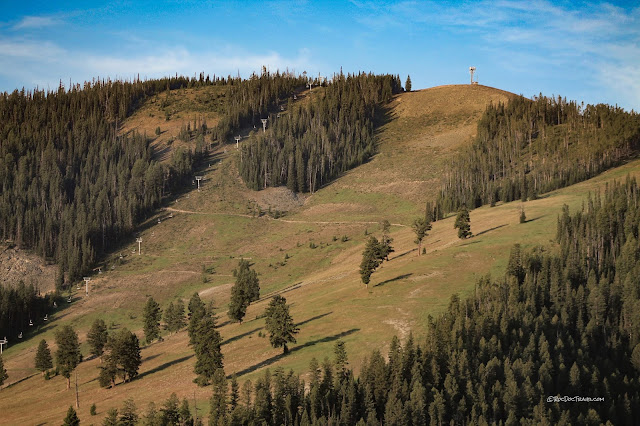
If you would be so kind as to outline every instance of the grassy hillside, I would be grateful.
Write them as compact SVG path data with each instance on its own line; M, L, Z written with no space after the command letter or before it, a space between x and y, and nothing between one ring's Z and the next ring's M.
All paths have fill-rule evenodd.
M410 331L419 338L424 333L426 318L442 311L453 294L470 294L478 274L499 273L505 267L509 250L516 241L528 246L547 243L555 237L556 217L564 203L576 209L587 194L613 179L640 173L640 162L631 163L596 178L525 203L528 223L519 224L520 201L471 211L471 227L476 237L462 242L457 238L451 217L435 223L425 243L427 255L418 257L409 221L423 213L425 201L436 194L442 165L457 148L469 141L486 103L508 99L511 94L483 86L445 86L396 96L385 123L379 128L379 152L373 159L310 196L297 196L280 187L258 192L247 190L237 174L235 147L220 147L202 172L206 179L200 191L193 189L172 200L141 227L142 255L135 254L135 239L113 252L102 268L104 273L93 276L90 296L78 290L71 305L62 307L36 337L11 345L4 355L10 385L0 392L0 407L8 424L59 423L69 405L76 403L74 393L65 389L65 380L59 376L45 382L32 367L37 342L44 337L53 347L53 334L60 325L71 324L79 330L81 342L94 318L102 318L114 329L126 327L142 335L141 307L149 294L165 307L178 296L186 300L196 290L206 300L213 300L218 311L226 374L237 373L240 381L253 379L265 369L281 366L305 375L310 358L330 356L336 339L345 340L351 366L357 371L364 356L377 347L384 353L393 334L405 339ZM150 401L161 402L173 391L192 400L195 394L199 408L206 410L211 388L198 388L193 382L193 355L185 330L142 349L140 378L112 389L101 389L96 381L98 360L87 360L78 367L81 421L99 423L109 408L118 407L130 396L142 410ZM268 339L259 337L265 321L257 318L268 304L268 295L283 293L301 330L287 357L269 346ZM231 272L241 257L250 259L260 278L262 299L250 307L242 325L227 323L226 308L233 279ZM368 292L360 282L358 268L367 232L380 233L378 222L383 219L391 221L395 252L374 275ZM255 205L289 211L283 218L254 217ZM89 417L89 405L98 404L98 417ZM203 268L214 267L214 273L203 273Z

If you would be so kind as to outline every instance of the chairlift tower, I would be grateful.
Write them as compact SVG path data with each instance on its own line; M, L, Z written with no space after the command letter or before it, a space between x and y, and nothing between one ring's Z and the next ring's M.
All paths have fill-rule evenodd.
M91 278L89 277L83 277L83 279L85 282L85 291L87 296L89 293L88 289L88 285L91 280Z
M0 340L0 354L2 354L3 350L3 346L8 344L8 341L5 335L4 339Z
M263 126L263 133L266 132L266 125L268 120L267 118L263 118L261 119Z
M470 85L477 84L477 80L475 83L473 78L474 74L475 70L476 72L476 68L475 66L471 66L469 69L470 75Z
M197 182L197 188L199 192L200 190L200 183L203 178L203 176L196 176L195 178Z
M140 256L141 252L141 246L142 238L140 237L141 238L137 238L136 241L138 243L139 247L138 253Z
M238 150L239 146L239 141L241 140L241 136L237 136L234 138L236 142L236 147Z

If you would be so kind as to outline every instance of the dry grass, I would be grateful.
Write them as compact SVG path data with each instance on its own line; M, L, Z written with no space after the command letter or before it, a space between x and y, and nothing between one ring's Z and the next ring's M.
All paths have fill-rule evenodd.
M485 102L508 97L504 93L484 87L452 86L405 94L394 100L395 118L381 130L380 155L308 198L304 205L295 208L282 220L247 215L247 204L253 200L289 198L286 194L262 194L247 190L239 180L235 168L235 149L217 152L221 159L204 172L207 179L200 192L192 190L170 206L183 212L168 218L168 211L161 211L142 227L142 256L131 254L137 246L133 240L120 250L127 255L122 263L93 279L93 292L58 313L39 336L10 347L4 358L12 386L0 391L0 411L8 424L59 423L75 397L59 376L47 382L33 372L32 363L35 347L42 337L52 343L54 329L68 322L80 330L81 340L93 319L100 317L115 327L128 327L141 335L141 306L150 294L164 306L179 297L185 300L197 290L205 300L213 300L220 317L226 373L238 373L241 381L253 379L267 368L284 366L304 375L311 358L331 357L336 339L345 340L351 366L358 372L362 359L376 348L384 353L393 334L405 339L410 329L419 340L424 334L427 316L443 312L452 294L471 294L475 279L481 274L499 274L505 266L509 250L516 241L528 246L548 243L554 237L556 217L563 203L577 208L586 195L606 181L640 171L638 161L585 182L524 204L529 223L519 224L520 201L471 211L472 240L458 240L451 217L435 223L425 243L427 255L417 256L413 233L407 226L392 226L395 253L374 275L368 291L360 282L358 271L366 231L380 233L376 222L384 217L403 225L422 211L424 194L416 198L413 191L427 190L422 186L388 195L385 191L403 188L403 182L435 179L433 163L447 157L432 155L434 146L447 153L471 136L474 121L481 104L454 100L468 93ZM81 405L79 416L84 423L99 423L109 407L120 407L126 398L133 397L138 407L145 408L150 401L161 403L172 391L191 400L195 390L199 408L206 409L211 390L198 388L192 383L194 359L184 331L144 348L140 379L109 389L100 389L96 381L98 360L85 361L78 367ZM269 346L268 339L257 337L265 322L258 318L273 293L282 293L290 304L293 318L301 324L298 339L287 358ZM250 306L243 324L227 324L225 312L233 279L231 273L240 257L249 258L260 276L263 299ZM411 116L427 119L430 114L447 116L451 113L450 124L410 121ZM99 417L90 417L87 410L94 401L98 406ZM202 265L216 268L202 283ZM350 241L339 241L344 234ZM376 173L385 178L379 183ZM405 125L395 121L406 118ZM283 266L285 253L290 256ZM460 133L460 122L466 130Z

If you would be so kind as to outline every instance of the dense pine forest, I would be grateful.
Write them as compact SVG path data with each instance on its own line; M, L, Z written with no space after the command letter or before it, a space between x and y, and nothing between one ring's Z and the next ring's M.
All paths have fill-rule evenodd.
M627 112L620 108L602 104L585 106L562 98L549 98L541 95L532 101L522 97L515 97L506 104L489 105L478 125L477 135L471 146L465 149L451 162L444 176L441 193L437 204L446 211L456 210L463 205L471 208L502 201L533 199L539 194L570 185L590 178L636 155L640 146L640 114Z
M172 89L189 86L189 79L180 77L142 82L97 81L65 90L62 86L55 93L36 90L31 92L17 91L0 95L0 234L3 239L9 239L19 246L32 249L43 257L58 261L70 280L77 279L89 270L97 255L132 231L143 216L158 204L162 196L167 175L176 171L163 168L154 161L147 136L134 133L118 137L118 124L146 97L165 89Z
M247 127L261 126L261 118L266 118L271 112L276 111L279 105L284 104L298 91L304 88L308 81L313 83L306 76L297 76L292 73L270 73L263 67L262 73L258 75L254 73L249 79L244 80L239 78L233 79L229 78L228 83L230 87L224 113L213 132L213 139L228 142L235 132L242 128Z
M239 170L247 186L256 190L272 186L286 185L292 191L313 192L342 173L368 160L375 150L374 133L375 116L377 108L402 90L399 78L391 75L375 75L362 73L357 75L336 75L326 89L309 94L311 99L301 105L287 106L287 114L271 113L268 118L270 130L265 133L259 133L256 138L242 145Z

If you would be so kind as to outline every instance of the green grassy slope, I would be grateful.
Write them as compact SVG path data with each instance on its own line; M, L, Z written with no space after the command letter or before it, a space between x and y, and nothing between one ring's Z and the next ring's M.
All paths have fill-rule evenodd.
M121 251L125 256L122 263L108 261L102 274L93 276L91 296L87 297L79 290L74 303L60 310L38 336L10 346L5 355L9 387L0 391L0 409L9 423L58 422L75 399L60 376L45 382L32 367L37 342L44 337L53 346L53 332L64 323L78 328L82 342L91 322L100 316L115 328L127 327L142 335L141 307L149 294L164 306L179 296L186 299L197 290L205 300L213 300L220 317L226 373L237 372L240 381L253 379L265 369L280 366L305 374L310 358L330 356L336 339L345 340L351 366L358 371L361 360L373 349L385 350L392 335L405 338L411 330L418 338L424 333L427 316L441 312L453 294L470 294L476 277L488 273L499 274L504 268L511 246L518 241L527 246L549 243L555 236L557 214L565 203L577 209L586 195L612 179L640 173L640 162L634 162L590 180L525 203L528 223L519 224L520 201L471 211L472 240L458 241L451 217L435 223L425 243L427 254L418 258L409 223L423 213L424 201L436 192L439 171L447 157L472 136L476 121L487 102L508 98L507 93L481 86L447 86L399 95L391 105L390 120L380 128L380 153L370 161L312 195L298 199L282 188L259 193L245 189L235 172L235 147L222 148L204 173L207 179L200 192L193 190L172 201L141 228L142 256L132 253L138 247L134 239L110 258L116 259ZM99 422L109 408L121 406L124 399L132 396L139 408L166 399L171 391L191 399L195 390L199 408L204 408L212 390L193 385L193 356L185 330L144 348L140 379L111 389L100 389L96 380L98 360L86 360L78 367L82 422ZM290 304L293 318L301 325L298 340L287 357L269 346L268 339L259 337L265 321L257 318L268 304L268 296L250 306L243 324L228 324L225 312L233 279L231 273L239 257L250 258L259 275L263 297L280 291ZM379 234L378 220L391 220L395 253L373 276L368 292L360 282L358 271L366 230ZM246 207L254 201L290 211L283 219L253 218ZM98 404L99 418L89 417L88 410L93 401ZM203 282L203 266L216 269ZM341 243L343 234L350 240ZM309 248L312 240L318 248ZM290 258L282 266L286 253Z

